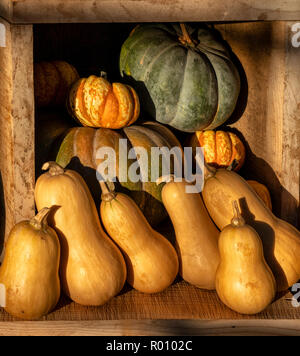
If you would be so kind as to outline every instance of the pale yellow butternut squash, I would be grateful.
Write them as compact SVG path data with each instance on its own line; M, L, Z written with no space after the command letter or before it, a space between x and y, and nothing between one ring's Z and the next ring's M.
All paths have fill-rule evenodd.
M102 221L106 230L115 243L119 246L123 253L127 264L127 281L132 287L141 292L148 293L156 293L162 291L172 284L178 272L178 258L175 249L167 239L159 233L153 230L138 206L130 197L124 194L120 193L109 192L104 182L100 182L103 191L101 207L100 208Z
M255 314L264 310L274 299L276 292L276 283L272 271L265 261L261 239L255 230L250 226L246 224L240 213L237 201L234 201L234 216L230 224L225 227L220 234L219 245L221 259L217 270L216 279L216 290L218 295L222 302L235 311L242 314Z
M124 259L120 251L105 233L101 226L96 207L88 188L81 176L73 170L65 170L55 163L51 162L44 164L43 170L48 171L40 176L36 183L35 198L38 209L48 205L57 206L52 218L52 223L60 238L62 250L61 266L60 270L63 290L73 301L83 305L102 305L120 292L126 280L126 267Z
M31 320L39 319L53 310L57 304L60 296L59 264L60 258L60 244L56 232L48 226L47 219L50 209L44 208L38 214L38 215L29 221L24 221L17 224L10 233L7 241L4 259L3 263L0 269L0 282L4 287L5 310L10 314L19 318Z
M157 182L169 181L164 186L162 190L162 199L165 207L172 221L175 230L176 238L176 247L179 258L180 266L179 272L183 279L197 287L211 290L215 289L215 276L219 261L218 239L220 233L212 221L205 207L200 194L196 193L189 193L185 190L189 184L184 180L175 183L173 175L167 177L163 177Z
M253 227L258 233L262 241L264 248L264 256L276 279L278 291L283 291L290 287L300 279L300 232L292 225L278 218L266 207L264 203L254 190L241 176L234 172L225 169L213 170L209 168L206 172L205 182L202 194L204 202L209 213L213 220L220 230L230 223L232 216L232 201L237 200L241 209L241 213L247 224Z

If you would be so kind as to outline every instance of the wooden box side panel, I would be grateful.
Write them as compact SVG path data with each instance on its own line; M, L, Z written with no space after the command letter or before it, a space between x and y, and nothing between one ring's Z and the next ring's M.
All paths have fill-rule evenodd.
M292 44L292 38L295 33L291 31L294 23L288 22L261 22L257 23L226 24L216 26L221 32L223 37L229 44L237 57L242 79L241 96L236 110L229 124L243 139L247 146L248 155L243 169L240 173L249 179L255 179L267 185L271 192L275 215L282 218L299 227L299 174L300 158L299 154L300 140L300 84L299 79L300 48L294 48Z
M211 0L166 0L162 1L152 0L141 0L137 1L125 0L87 0L83 1L73 0L0 0L0 9L3 8L8 19L14 23L56 23L81 22L85 23L92 22L162 22L195 21L243 21L266 20L293 20L300 17L300 3L295 0L284 1L280 0L267 1L263 2L259 0L227 0L211 2Z
M1 213L2 219L1 223L2 227L2 232L7 236L13 225L21 220L26 219L34 214L34 200L33 196L34 182L34 108L33 85L33 48L32 25L11 25L1 19L1 27L5 32L5 41L4 46L0 47L0 72L2 77L0 92L0 163L2 199ZM5 222L5 229L3 225Z

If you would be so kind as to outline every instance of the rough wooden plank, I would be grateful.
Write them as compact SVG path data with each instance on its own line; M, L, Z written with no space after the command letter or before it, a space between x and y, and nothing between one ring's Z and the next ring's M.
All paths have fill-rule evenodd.
M34 180L34 112L33 89L33 48L32 25L9 25L6 21L1 21L6 30L6 47L0 47L0 72L2 78L0 92L0 130L1 134L0 147L0 166L2 185L3 198L2 199L5 203L5 209L1 208L2 217L5 216L5 235L7 235L14 224L22 220L31 217L34 211L34 200L33 196Z
M8 0L1 0L0 3L0 16L8 21L10 21L12 17L12 1Z
M144 22L161 21L165 22L172 21L242 21L265 20L294 20L300 18L300 4L298 0L280 1L282 0L270 0L262 2L259 0L222 0L215 1L207 0L163 0L159 1L155 0L87 0L83 1L79 0L13 0L11 6L10 17L7 19L14 23L42 23L65 22ZM7 4L7 0L1 0L3 7ZM6 11L2 16L7 15Z
M271 192L275 215L283 218L296 226L299 226L298 216L299 192L299 160L295 152L300 138L299 133L299 125L296 120L300 93L297 73L299 73L299 52L288 50L288 44L290 37L286 22L227 24L217 26L237 56L242 77L242 90L237 109L233 116L231 125L243 139L246 144L248 153L246 163L240 173L247 178L257 180L267 185ZM293 94L286 92L290 90Z
M258 320L240 321L232 320L226 321L222 320L210 321L188 320L158 320L152 321L148 320L144 321L133 320L111 321L103 321L95 320L78 322L66 321L34 322L0 322L0 336L69 336L300 336L300 321L279 320L275 321L269 320L264 321ZM106 344L101 344L100 347L106 347ZM193 343L187 346L192 347Z
M300 308L293 307L290 293L280 296L269 306L261 313L254 315L244 315L234 312L223 304L219 299L215 291L211 291L201 290L182 281L178 281L161 293L149 295L141 293L126 286L122 292L117 296L104 305L99 307L87 307L79 305L62 296L61 300L54 311L47 316L43 317L41 321L53 322L58 321L70 321L74 322L100 320L156 320L158 319L171 320L239 320L300 319ZM0 311L0 322L19 322L20 320L11 316L2 309Z
M281 181L284 188L282 195L283 202L281 215L284 219L288 220L292 217L294 223L298 223L298 227L300 221L299 217L300 179L300 94L300 31L300 20L298 23L290 22L285 23L287 43L286 44L285 67L283 106L282 139L283 152L282 159L282 166Z

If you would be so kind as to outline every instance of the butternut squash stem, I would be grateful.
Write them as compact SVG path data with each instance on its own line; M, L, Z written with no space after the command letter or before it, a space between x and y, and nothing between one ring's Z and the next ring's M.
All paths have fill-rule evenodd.
M234 215L233 219L231 220L231 224L236 227L240 227L245 225L245 221L243 217L241 215L240 210L238 204L238 203L235 199L232 203Z
M40 210L37 215L30 220L30 224L36 228L37 229L42 229L46 224L46 220L48 216L51 211L51 208L44 208Z
M99 181L99 182L101 189L102 193L101 198L103 201L108 202L112 201L116 196L116 194L115 193L110 191L107 185L104 181Z
M194 44L190 37L190 35L189 35L185 25L184 23L180 23L180 26L182 31L183 37L182 37L185 42L192 46L194 46Z
M236 167L238 165L236 160L234 159L232 162L226 169L230 171L233 171Z
M162 183L174 182L175 177L173 176L175 175L169 174L171 175L167 175L159 177L156 181L156 184L159 185Z
M49 171L50 175L59 175L64 173L65 172L63 168L55 162L53 161L49 161L51 162L47 162L42 166L42 170L45 171Z
M213 167L210 166L204 162L204 180L207 180L209 178L214 177L217 171L217 169Z

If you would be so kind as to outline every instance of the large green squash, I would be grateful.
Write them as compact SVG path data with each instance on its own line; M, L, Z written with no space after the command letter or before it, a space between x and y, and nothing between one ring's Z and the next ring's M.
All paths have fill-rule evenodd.
M237 70L232 62L228 51L223 43L218 39L213 31L206 28L167 24L144 24L136 27L122 46L120 57L120 69L121 75L125 75L134 79L131 83L138 92L141 100L141 105L153 118L162 123L167 124L181 131L190 132L206 129L213 129L224 123L230 116L235 108L240 89L240 78Z
M83 127L73 128L67 133L61 145L56 158L56 162L63 167L75 170L83 176L90 189L95 200L98 206L100 204L101 190L96 175L96 170L100 163L107 159L99 159L97 153L100 148L106 147L114 149L116 153L116 190L130 195L140 207L150 224L154 226L160 223L167 217L167 213L163 205L161 194L162 186L157 186L156 182L151 180L152 168L151 163L153 147L166 147L170 149L173 147L179 147L183 156L183 152L179 142L171 131L167 128L157 123L147 122L142 125L134 125L118 131L103 128L97 129ZM136 167L140 173L144 178L148 174L149 181L131 181L128 172L131 167ZM144 147L146 156L138 161L134 158L128 158L128 153L131 148L135 149ZM127 171L127 178L125 182L119 181L120 174L119 168L119 157L125 157L123 163ZM163 160L159 158L157 175L160 176L163 172L162 168ZM127 139L127 147L123 146L119 147L119 139ZM174 172L174 162L171 161L171 172ZM146 167L145 162L150 163Z

